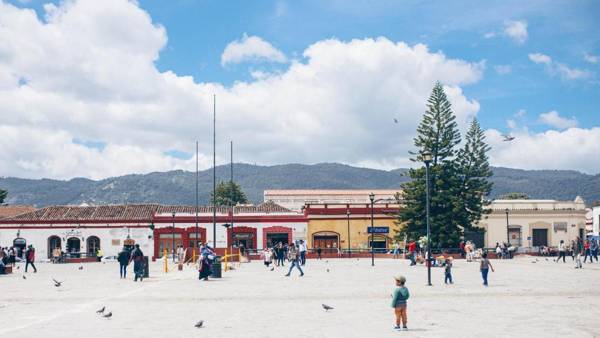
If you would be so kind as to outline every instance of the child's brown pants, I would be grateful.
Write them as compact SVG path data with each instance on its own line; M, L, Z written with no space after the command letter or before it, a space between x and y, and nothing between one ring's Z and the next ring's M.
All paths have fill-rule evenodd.
M399 326L402 324L405 326L407 325L407 310L406 306L402 306L404 307L396 307L395 310L396 321L396 325Z

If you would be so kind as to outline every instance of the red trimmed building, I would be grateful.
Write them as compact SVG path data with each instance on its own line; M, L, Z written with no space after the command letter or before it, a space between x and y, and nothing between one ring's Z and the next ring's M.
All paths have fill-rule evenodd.
M213 229L213 207L200 206L196 217L196 208L192 206L171 206L152 204L113 205L103 206L52 206L0 218L0 246L5 247L13 246L24 249L26 245L33 244L40 259L50 258L54 249L59 248L74 258L93 257L99 249L106 256L115 256L125 244L137 243L146 254L155 258L160 257L165 249L170 251L173 245L182 245L187 248L195 248L198 242L207 242L212 246L215 238L217 249L224 249L233 245L243 244L247 249L261 249L269 244L280 241L284 243L306 238L307 222L303 214L289 210L271 202L267 202L256 206L236 206L234 212L226 208L216 208L216 233Z

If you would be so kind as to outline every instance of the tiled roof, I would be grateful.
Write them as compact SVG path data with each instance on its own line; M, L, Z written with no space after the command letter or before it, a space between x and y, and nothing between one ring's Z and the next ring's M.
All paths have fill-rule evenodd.
M143 205L117 205L95 206L49 206L32 212L26 213L3 219L3 221L80 221L107 220L150 220L154 214L158 206L151 204Z
M131 204L129 205L78 206L51 206L23 213L10 217L6 217L0 220L2 223L13 222L63 222L94 221L151 221L156 214L171 214L172 212L194 214L196 209L195 206L168 205L146 204ZM256 206L236 206L236 214L253 213L288 212L293 212L272 202L266 202ZM212 212L212 206L199 206L199 213L208 213ZM228 214L228 208L226 207L217 207L218 214Z
M22 205L6 205L4 206L0 206L0 219L5 218L13 217L17 215L29 212L35 211L37 209L36 208L32 206Z

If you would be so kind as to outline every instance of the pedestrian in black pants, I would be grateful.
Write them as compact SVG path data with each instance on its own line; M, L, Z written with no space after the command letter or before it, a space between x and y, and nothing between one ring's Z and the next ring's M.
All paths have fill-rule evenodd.
M557 263L560 259L562 256L563 262L564 263L566 263L565 259L566 255L566 250L565 245L563 240L561 240L559 246L558 257L556 260Z
M35 265L34 266L35 254L35 250L32 245L29 245L29 246L25 252L26 261L25 272L27 272L27 269L30 264L33 267L34 271L34 273L37 273L37 269Z
M118 259L120 266L120 278L122 279L126 278L127 271L127 267L129 263L131 257L130 256L130 251L123 247L122 251L118 253Z
M321 247L318 247L316 251L317 251L318 259L319 260L323 259L322 258L322 251Z

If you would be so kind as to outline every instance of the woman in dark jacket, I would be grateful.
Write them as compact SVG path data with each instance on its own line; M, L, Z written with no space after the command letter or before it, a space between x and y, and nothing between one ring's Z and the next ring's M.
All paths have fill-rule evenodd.
M130 256L130 251L123 247L122 251L118 253L118 261L120 265L120 278L126 278L127 268L128 265L131 257Z
M199 275L199 279L201 280L208 281L208 278L211 272L211 263L208 257L208 255L202 255L202 259L200 260Z

